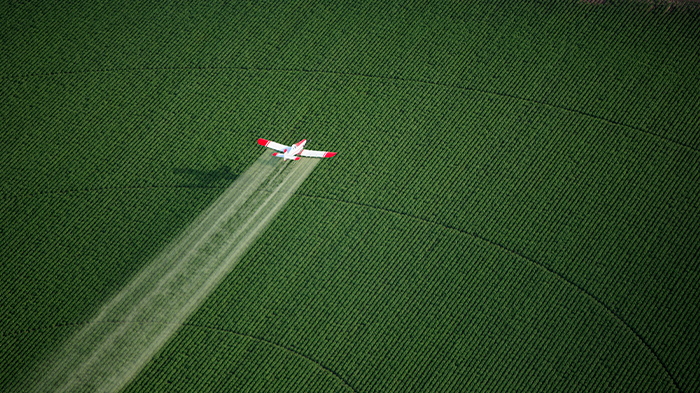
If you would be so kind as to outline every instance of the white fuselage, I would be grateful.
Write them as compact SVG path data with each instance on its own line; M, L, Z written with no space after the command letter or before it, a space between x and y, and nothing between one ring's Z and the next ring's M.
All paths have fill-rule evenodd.
M259 145L278 151L272 155L285 160L298 160L302 157L319 158L329 158L335 156L337 152L321 151L306 149L304 148L307 142L306 138L291 146L288 146L262 138L259 138L257 142Z
M299 154L304 150L304 145L308 142L304 139L296 144L294 144L290 147L285 148L282 153L274 153L274 156L279 157L284 159L282 160L297 160L300 158L295 156Z

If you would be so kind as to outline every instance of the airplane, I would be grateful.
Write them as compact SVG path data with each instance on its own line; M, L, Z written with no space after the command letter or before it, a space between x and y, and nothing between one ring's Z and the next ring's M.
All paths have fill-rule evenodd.
M317 151L304 149L305 144L308 142L304 139L297 143L290 146L285 146L281 144L261 138L258 139L258 144L282 152L280 153L273 153L273 156L281 158L285 161L288 160L298 160L301 158L296 156L297 155L304 157L309 157L326 158L335 156L338 153L334 152Z

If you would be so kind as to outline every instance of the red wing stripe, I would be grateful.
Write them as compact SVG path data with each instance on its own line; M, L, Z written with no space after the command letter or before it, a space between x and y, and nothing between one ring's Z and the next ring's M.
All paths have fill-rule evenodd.
M334 152L326 152L323 157L326 158L335 156L338 153Z
M267 146L270 142L271 141L261 138L258 139L258 144L262 145L263 146L267 147Z

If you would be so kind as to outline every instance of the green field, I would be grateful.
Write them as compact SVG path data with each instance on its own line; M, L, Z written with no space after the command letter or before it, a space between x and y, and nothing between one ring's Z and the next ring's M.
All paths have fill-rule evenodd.
M122 391L513 392L700 392L700 104L700 10L655 8L635 1L610 1L595 6L578 0L448 2L188 2L139 5L129 2L2 2L0 14L0 392L51 391L39 381L56 370L58 354L89 329L131 329L159 324L174 332ZM287 144L308 137L308 148L340 152L318 163L269 226L183 321L116 317L100 320L101 312L183 236L240 183L266 150L254 142L261 137ZM212 234L206 253L227 242L234 223ZM102 391L101 383L80 385L79 391ZM292 171L298 162L279 163L279 172ZM79 364L90 355L76 352Z

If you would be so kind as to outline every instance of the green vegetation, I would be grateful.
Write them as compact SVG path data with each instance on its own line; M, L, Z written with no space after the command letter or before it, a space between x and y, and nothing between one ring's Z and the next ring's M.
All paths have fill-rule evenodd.
M700 343L700 268L700 54L694 34L700 27L697 11L668 12L625 0L597 6L574 1L486 2L421 4L209 2L161 5L3 3L0 7L0 160L0 333L0 391L27 391L39 367L262 153L255 141L259 136L285 143L309 137L309 148L339 151L338 157L320 162L276 220L209 298L127 388L131 391L540 391L698 391Z

